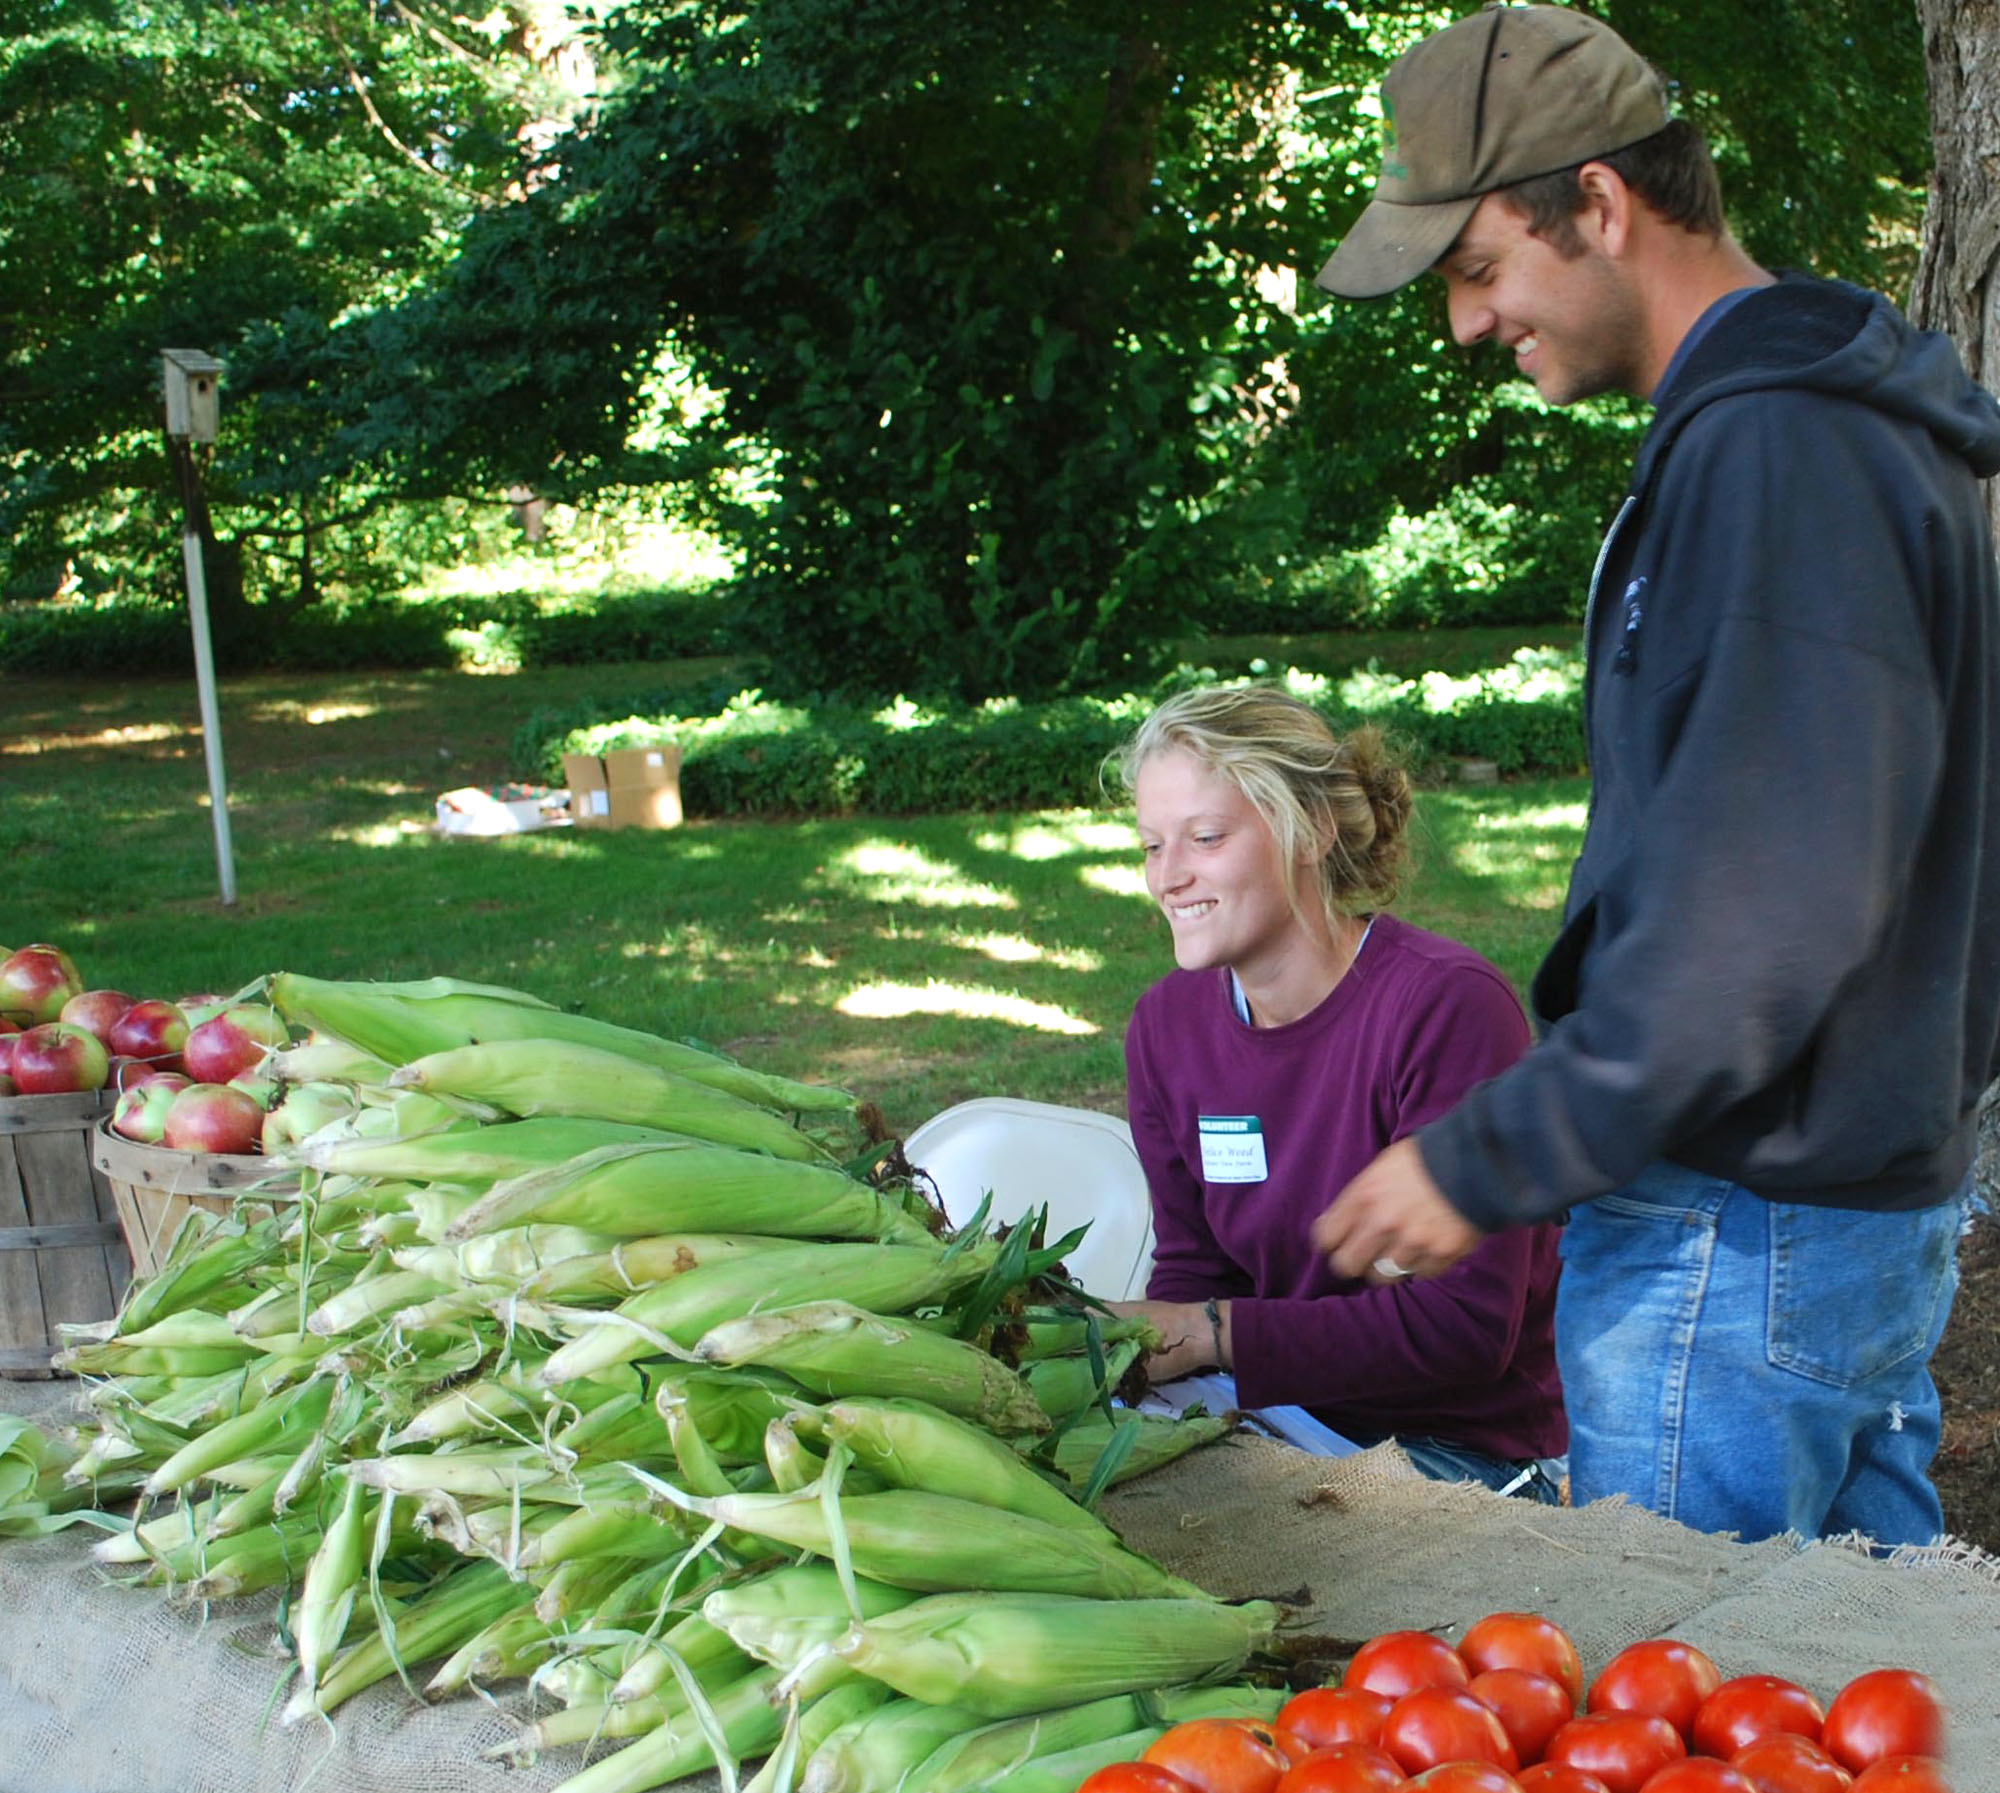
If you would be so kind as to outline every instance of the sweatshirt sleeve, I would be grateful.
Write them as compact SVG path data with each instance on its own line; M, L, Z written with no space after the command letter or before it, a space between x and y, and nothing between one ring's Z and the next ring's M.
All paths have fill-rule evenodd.
M1655 611L1685 591L1718 619L1698 656L1652 674L1664 682L1630 726L1655 728L1663 711L1678 717L1642 806L1622 823L1633 843L1628 864L1597 873L1591 951L1575 1005L1521 1062L1420 1135L1428 1170L1467 1219L1486 1230L1543 1219L1614 1188L1799 1061L1902 898L1941 773L1944 727L1923 637L1925 566L1883 460L1908 454L1882 421L1801 394L1756 405L1717 404L1691 422L1671 459L1685 470L1659 493L1651 536L1664 544L1649 603Z
M1329 1294L1309 1297L1239 1297L1232 1304L1231 1326L1238 1394L1245 1405L1337 1406L1356 1399L1412 1399L1437 1386L1474 1386L1498 1378L1512 1362L1520 1340L1532 1278L1533 1234L1519 1230L1486 1240L1461 1264L1439 1278L1382 1285L1342 1284ZM1436 1000L1423 1006L1380 1071L1390 1144L1462 1101L1468 1090L1517 1061L1528 1042L1528 1025L1513 991L1490 966L1463 966L1441 980ZM1341 1177L1319 1199L1335 1196Z

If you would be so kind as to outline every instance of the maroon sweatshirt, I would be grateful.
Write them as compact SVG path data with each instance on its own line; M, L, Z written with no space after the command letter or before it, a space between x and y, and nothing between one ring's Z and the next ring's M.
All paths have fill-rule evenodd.
M1148 1296L1161 1301L1232 1300L1234 1375L1244 1405L1300 1404L1343 1433L1442 1438L1508 1459L1560 1455L1568 1443L1553 1341L1558 1229L1548 1224L1493 1234L1443 1277L1377 1286L1337 1278L1308 1240L1311 1222L1380 1150L1439 1116L1523 1054L1530 1035L1518 1001L1502 974L1469 948L1381 914L1350 971L1311 1015L1277 1028L1253 1028L1236 1015L1227 971L1174 972L1139 1001L1126 1038L1129 1120L1151 1191L1157 1245Z

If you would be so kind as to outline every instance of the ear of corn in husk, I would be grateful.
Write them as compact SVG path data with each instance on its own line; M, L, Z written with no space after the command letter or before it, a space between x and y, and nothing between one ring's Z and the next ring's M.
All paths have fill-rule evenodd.
M630 1235L676 1232L748 1232L800 1237L875 1239L912 1244L928 1243L930 1232L895 1200L836 1168L719 1145L660 1141L606 1144L557 1164L498 1181L452 1225L455 1239L528 1221L557 1222Z
M776 1248L780 1241L756 1234L678 1234L605 1240L599 1250L569 1256L523 1272L515 1281L520 1293L537 1302L621 1301L640 1291L698 1268ZM461 1251L483 1242L476 1238Z
M939 1705L962 1704L992 1718L1044 1709L1053 1698L1087 1699L1175 1683L1219 1679L1233 1673L1273 1636L1278 1609L1266 1601L1234 1606L1194 1599L1093 1600L1064 1595L979 1593L939 1594L852 1628L835 1650L854 1667L907 1695Z
M776 1308L803 1301L829 1285L850 1291L855 1301L894 1311L940 1299L955 1287L979 1278L999 1249L989 1242L980 1242L950 1259L927 1247L788 1242L748 1257L702 1267L630 1297L556 1352L542 1369L540 1380L551 1386L611 1365L661 1353L660 1339L689 1352L711 1328L762 1303Z
M799 1770L833 1733L895 1697L885 1685L862 1677L840 1684L801 1709L788 1755L782 1741L753 1778L745 1783L740 1793L780 1793L780 1788L797 1788Z
M806 1084L757 1071L702 1048L550 1007L518 991L470 986L444 988L332 982L282 974L273 982L273 1002L289 1020L318 1028L399 1064L447 1049L488 1041L553 1041L580 1044L683 1075L777 1111L847 1113L856 1106L852 1094L825 1086Z
M1137 1441L1111 1479L1114 1486L1156 1469L1198 1447L1224 1437L1235 1428L1230 1417L1191 1412L1173 1416L1125 1410L1118 1415L1118 1426L1137 1426ZM1084 1413L1053 1441L1052 1468L1079 1489L1088 1481L1113 1432L1113 1423L1097 1413Z
M306 1570L302 1593L291 1620L302 1679L308 1690L318 1686L322 1669L344 1637L365 1564L368 1517L362 1485L350 1477L344 1481L338 1510Z
M891 1699L832 1733L807 1760L800 1782L800 1793L874 1793L899 1787L903 1778L947 1740L980 1723L979 1715L969 1709L905 1698Z
M771 1111L681 1075L593 1047L533 1038L518 1040L487 1040L434 1053L403 1064L394 1075L393 1086L484 1103L519 1117L562 1115L662 1128L703 1140L802 1161L826 1163L827 1153L807 1135Z
M923 1326L869 1310L857 1300L821 1301L787 1307L775 1300L767 1309L717 1323L696 1343L696 1355L715 1364L769 1366L826 1396L876 1395L914 1398L1005 1433L1047 1431L1050 1422L1021 1378L986 1351Z
M853 1395L798 1416L799 1426L848 1447L858 1462L892 1485L947 1495L1005 1509L1059 1526L1105 1536L1103 1522L1082 1508L1068 1493L1044 1478L994 1435L923 1400Z
M777 1741L783 1727L783 1713L770 1699L778 1671L761 1667L715 1693L705 1713L699 1709L671 1717L627 1747L561 1782L555 1793L639 1793L712 1765L716 1758L710 1727L715 1726L728 1753L735 1758L764 1753ZM609 1707L609 1715L633 1709Z
M288 1156L294 1162L329 1175L490 1186L494 1182L563 1163L602 1146L646 1142L662 1146L682 1142L658 1128L566 1116L552 1115L496 1123L457 1133L371 1140L310 1141Z
M1034 1360L1023 1367L1022 1376L1042 1408L1056 1422L1080 1412L1108 1393L1114 1393L1146 1347L1135 1337L1112 1346L1102 1353L1102 1378L1086 1353Z

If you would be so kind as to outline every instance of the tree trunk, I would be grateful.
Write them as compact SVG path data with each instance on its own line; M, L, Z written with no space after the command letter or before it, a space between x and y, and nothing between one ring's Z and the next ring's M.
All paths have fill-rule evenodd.
M1975 381L2000 394L2000 0L1917 0L1925 40L1934 165L1925 218L1923 249L1910 307L1913 320L1951 336ZM2000 479L1988 483L1988 509L2000 536Z

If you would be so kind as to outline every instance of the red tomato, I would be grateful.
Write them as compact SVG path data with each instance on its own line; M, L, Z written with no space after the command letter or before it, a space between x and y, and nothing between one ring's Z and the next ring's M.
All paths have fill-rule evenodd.
M1829 1704L1820 1739L1827 1752L1845 1767L1857 1771L1891 1755L1943 1757L1945 1750L1946 1715L1944 1706L1931 1680L1916 1671L1889 1668L1866 1672L1847 1683Z
M1523 1769L1517 1777L1522 1793L1609 1793L1604 1782L1595 1775L1572 1765L1545 1760Z
M1278 1793L1375 1793L1381 1789L1401 1788L1407 1784L1407 1777L1392 1757L1370 1744L1355 1742L1312 1750L1293 1766L1278 1784Z
M1576 1714L1574 1703L1563 1685L1546 1674L1519 1668L1498 1668L1475 1674L1468 1690L1496 1713L1523 1765L1539 1762L1551 1737Z
M1495 1712L1463 1688L1432 1687L1416 1690L1396 1702L1384 1722L1379 1745L1411 1774L1452 1762L1487 1762L1511 1771L1520 1764L1514 1747Z
M1568 1634L1551 1620L1533 1613L1499 1612L1475 1622L1458 1645L1460 1655L1474 1675L1502 1668L1531 1670L1551 1677L1566 1687L1573 1707L1583 1703L1585 1683L1580 1655Z
M1590 1686L1587 1702L1588 1712L1650 1713L1664 1718L1687 1740L1700 1705L1720 1687L1722 1677L1713 1660L1698 1649L1677 1639L1659 1638L1636 1643L1615 1655Z
M1382 1722L1396 1699L1358 1686L1310 1688L1294 1696L1279 1712L1273 1724L1280 1733L1294 1737L1313 1749L1349 1742L1374 1743L1379 1738Z
M1852 1783L1854 1793L1953 1793L1940 1762L1931 1756L1899 1755L1882 1759L1866 1768Z
M1166 1768L1200 1793L1272 1793L1289 1766L1272 1741L1269 1727L1232 1719L1207 1718L1185 1721L1170 1728L1143 1751L1140 1760Z
M1416 1690L1433 1687L1466 1688L1471 1675L1457 1650L1429 1632L1406 1630L1381 1634L1364 1643L1348 1664L1341 1686L1384 1693L1396 1700Z
M1111 1764L1094 1772L1081 1783L1077 1793L1193 1793L1189 1784L1164 1767L1142 1761L1131 1761Z
M1519 1793L1519 1782L1504 1769L1496 1765L1472 1761L1461 1761L1441 1765L1421 1773L1404 1784L1411 1789L1424 1789L1426 1793Z
M1758 1793L1843 1793L1853 1778L1816 1744L1797 1734L1779 1733L1754 1742L1734 1753L1730 1762L1748 1777Z
M1692 1757L1668 1765L1655 1773L1643 1784L1642 1793L1756 1793L1753 1785L1740 1771L1725 1761L1704 1757Z
M1687 1754L1681 1736L1671 1723L1654 1713L1608 1712L1587 1715L1570 1721L1550 1741L1543 1760L1576 1766L1598 1777L1611 1793L1638 1793L1652 1773Z
M1725 1681L1699 1706L1690 1738L1696 1752L1728 1760L1749 1743L1770 1735L1791 1733L1818 1740L1825 1714L1818 1700L1804 1688L1774 1675L1750 1674Z

